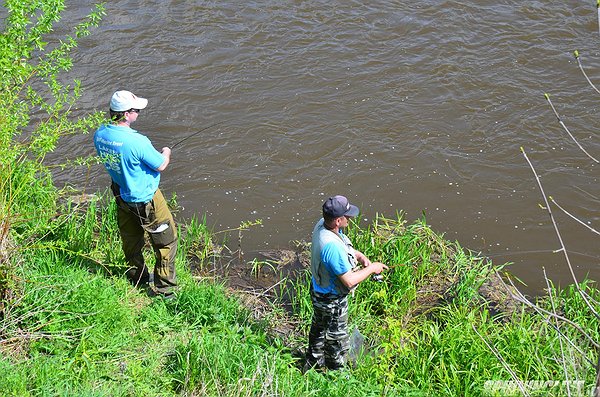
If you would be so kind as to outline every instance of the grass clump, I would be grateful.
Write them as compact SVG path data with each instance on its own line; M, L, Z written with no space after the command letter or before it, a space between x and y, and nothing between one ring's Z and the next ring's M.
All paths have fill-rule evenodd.
M352 375L363 381L377 381L384 395L472 396L493 395L494 391L485 385L494 380L524 383L542 381L582 381L591 388L594 381L597 352L593 341L598 341L598 320L590 313L574 286L563 290L551 289L552 296L539 297L536 304L551 312L553 300L559 314L567 317L589 333L589 339L583 337L577 329L565 323L557 325L544 314L525 307L513 299L511 291L497 274L504 266L497 266L436 234L422 219L408 225L399 214L396 219L378 218L364 229L355 224L347 231L357 248L371 258L392 265L381 283L366 281L360 285L350 303L350 321L366 339L363 345L364 353ZM295 311L303 316L303 327L307 330L310 320L310 302L307 288L297 285L298 296L294 302ZM594 299L598 299L598 291L588 283L586 291ZM549 392L542 388L529 390L532 394ZM564 387L557 393L568 393ZM299 284L307 283L308 275Z

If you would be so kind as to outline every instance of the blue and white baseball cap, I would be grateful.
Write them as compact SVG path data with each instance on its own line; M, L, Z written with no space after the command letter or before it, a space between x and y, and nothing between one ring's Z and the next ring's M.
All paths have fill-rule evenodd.
M337 218L343 216L349 216L353 217L359 215L359 208L349 203L348 199L345 196L337 195L327 199L323 205L323 215L328 216L333 218Z

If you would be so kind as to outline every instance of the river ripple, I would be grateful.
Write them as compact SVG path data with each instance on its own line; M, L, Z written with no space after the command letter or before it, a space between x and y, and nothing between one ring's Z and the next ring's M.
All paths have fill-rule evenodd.
M548 193L577 216L599 228L597 169L565 134L542 95L547 91L569 128L590 153L600 156L595 130L598 99L578 68L571 52L578 48L591 79L600 82L599 40L595 5L579 1L429 1L282 1L143 1L118 0L109 2L102 26L79 44L70 78L80 78L85 91L80 110L105 109L113 91L126 88L151 100L135 127L148 135L158 147L169 145L214 122L227 121L177 146L162 182L164 192L177 192L185 217L206 215L209 224L220 230L248 220L263 219L263 225L245 233L243 242L246 252L286 246L290 240L307 239L326 196L343 193L361 207L365 226L378 212L391 217L401 210L411 222L425 211L428 223L448 237L499 262L514 262L510 269L536 290L543 286L541 267L546 267L550 277L564 284L571 281L561 254L551 253L559 247L547 213L537 205L542 201L532 173L519 149L523 145L534 163ZM597 277L599 247L596 236L554 210L579 276ZM85 169L58 173L57 180L87 186L88 190L103 189L109 181L100 167L93 168L86 183ZM93 154L90 135L62 142L57 157ZM66 20L79 20L90 8L91 2L69 4Z

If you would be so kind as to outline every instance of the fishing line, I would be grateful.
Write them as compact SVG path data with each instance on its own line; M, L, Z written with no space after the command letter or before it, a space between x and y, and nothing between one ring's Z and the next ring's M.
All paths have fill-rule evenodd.
M202 129L191 134L177 142L171 146L171 149L175 148L176 146L189 139L197 135L206 130L221 124L225 123L227 121L222 121L210 125Z
M557 250L553 250L547 249L549 250L525 250L515 251L497 252L484 255L486 258L490 259L498 257L508 257L517 255L519 256L535 254L553 254L557 253ZM573 255L591 259L598 259L598 256L596 255L586 253L572 250L568 250L568 253Z

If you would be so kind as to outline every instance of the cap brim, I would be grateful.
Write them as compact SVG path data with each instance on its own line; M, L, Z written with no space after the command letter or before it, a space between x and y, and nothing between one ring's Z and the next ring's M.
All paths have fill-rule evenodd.
M133 106L133 108L138 109L145 109L148 103L148 99L139 97L137 97L135 102L135 106Z
M133 98L125 100L121 98L113 96L110 103L110 109L114 111L121 112L127 111L130 109L138 109L140 110L145 108L148 104L148 99L144 98L138 97L128 92Z
M358 207L351 204L350 203L350 208L346 211L344 215L346 216L350 216L354 217L358 215L359 213L360 212Z

